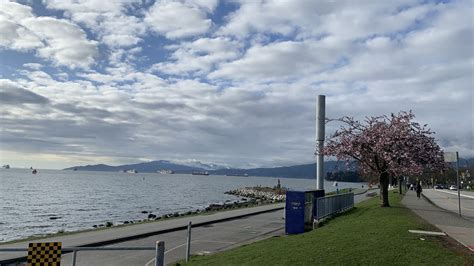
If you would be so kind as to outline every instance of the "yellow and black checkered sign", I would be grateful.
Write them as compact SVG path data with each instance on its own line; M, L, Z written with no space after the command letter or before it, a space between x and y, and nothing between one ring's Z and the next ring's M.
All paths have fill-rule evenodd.
M46 242L44 243L29 243L28 251L27 264L29 266L60 266L61 256L61 250L62 242Z

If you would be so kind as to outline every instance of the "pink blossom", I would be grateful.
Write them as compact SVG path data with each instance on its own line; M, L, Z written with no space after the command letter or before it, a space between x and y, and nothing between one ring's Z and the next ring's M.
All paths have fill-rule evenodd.
M400 113L389 116L367 117L364 122L357 121L351 117L345 117L335 120L342 122L343 126L328 138L322 151L317 151L329 156L335 156L338 160L357 161L361 172L369 176L378 175L382 193L389 193L384 190L385 184L388 188L388 179L385 183L385 178L389 176L396 177L405 176L420 175L426 170L441 170L446 168L446 164L443 159L443 152L433 137L434 133L426 126L412 121L415 116L411 111L407 112L401 111ZM388 206L388 196L387 201L383 206Z

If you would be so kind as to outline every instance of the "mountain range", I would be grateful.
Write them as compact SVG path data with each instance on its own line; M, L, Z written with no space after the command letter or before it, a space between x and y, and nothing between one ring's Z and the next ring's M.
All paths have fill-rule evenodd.
M180 164L165 160L154 161L134 164L130 164L115 166L111 166L103 164L81 166L77 166L64 169L65 170L90 171L110 171L115 172L134 169L138 172L145 173L155 173L160 170L171 170L176 173L185 174L189 174L195 171L206 171L212 175L242 175L272 177L301 178L315 178L316 167L316 163L289 166L262 168L241 169L237 168L230 168L213 164L206 164L196 161L191 162L190 165ZM331 161L326 161L324 164L326 179L331 179L331 175L337 172L346 170L343 162ZM460 167L464 167L470 165L474 165L474 158L464 159L460 159ZM360 181L359 175L352 175L351 179L355 181ZM356 171L355 168L349 171Z
M138 172L145 173L155 173L160 170L171 170L176 173L189 174L195 171L206 171L212 175L241 175L274 177L301 178L315 178L316 167L316 163L290 166L263 168L242 169L236 168L226 168L213 164L193 163L193 165L187 165L174 163L166 160L154 161L134 164L130 164L115 166L101 164L81 166L77 166L64 169L65 170L90 171L108 171L115 172L134 169ZM338 170L344 168L343 163L332 161L325 161L325 167L326 173L331 173Z

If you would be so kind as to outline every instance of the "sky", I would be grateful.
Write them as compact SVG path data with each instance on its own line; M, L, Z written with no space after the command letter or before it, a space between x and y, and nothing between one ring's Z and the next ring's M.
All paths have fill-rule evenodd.
M183 163L200 162L235 167L281 166L306 163L315 161L315 111L317 94L326 95L326 117L353 116L357 119L412 110L418 121L434 130L439 144L445 151L459 151L461 157L473 157L474 109L474 10L472 1L324 1L320 0L282 1L230 1L208 0L156 1L149 0L27 1L11 2L0 0L0 163L14 167L61 168L77 165L102 163L114 165L164 159ZM333 122L326 124L326 135L332 134L340 125Z

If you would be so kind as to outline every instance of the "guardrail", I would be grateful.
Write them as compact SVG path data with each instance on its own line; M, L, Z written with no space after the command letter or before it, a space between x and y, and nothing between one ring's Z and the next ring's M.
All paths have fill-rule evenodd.
M315 219L318 221L323 218L343 211L354 207L354 193L347 193L343 194L339 194L325 197L320 197L316 199L317 208L316 215Z
M66 252L73 252L71 265L76 266L77 251L118 251L131 250L142 251L155 250L155 266L164 266L164 257L165 245L164 241L156 241L156 247L69 247L61 248L61 251ZM0 248L0 252L19 252L24 251L28 252L28 248Z

